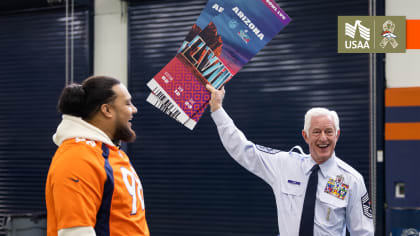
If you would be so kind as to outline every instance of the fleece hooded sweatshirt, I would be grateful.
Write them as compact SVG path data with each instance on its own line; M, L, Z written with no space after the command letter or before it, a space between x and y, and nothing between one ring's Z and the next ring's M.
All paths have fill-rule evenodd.
M52 139L58 148L52 160L48 174L45 193L47 209L47 236L54 236L62 233L69 229L87 229L87 235L103 235L120 236L131 235L146 236L150 235L145 216L145 208L142 184L126 153L118 148L103 131L78 117L67 115L63 115L62 121Z

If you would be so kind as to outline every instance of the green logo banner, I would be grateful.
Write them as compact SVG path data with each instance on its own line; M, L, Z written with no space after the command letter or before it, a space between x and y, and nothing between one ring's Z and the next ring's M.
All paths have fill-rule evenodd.
M405 16L338 16L338 53L402 53L406 52L406 21Z

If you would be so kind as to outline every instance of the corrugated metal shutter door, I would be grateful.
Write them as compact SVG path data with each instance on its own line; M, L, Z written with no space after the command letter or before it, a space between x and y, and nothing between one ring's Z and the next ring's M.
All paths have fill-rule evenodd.
M56 108L58 97L65 84L65 10L62 8L50 10L37 10L0 16L0 78L0 213L36 212L45 210L44 189L48 168L56 147L51 138L61 118L58 113ZM74 70L75 81L80 81L91 73L88 28L89 11L80 9L75 12Z
M157 1L142 1L129 6L129 41L130 53L129 86L140 113L133 123L138 135L137 143L129 145L129 153L143 182L148 220L152 234L156 236L171 235L195 236L202 235L272 236L277 234L276 206L271 188L260 179L252 175L232 160L221 145L214 125L207 110L192 133L144 101L150 92L145 85L173 56L205 4L205 0L177 1ZM337 155L361 172L368 182L369 163L369 59L367 54L337 54L337 15L368 15L368 5L366 1L308 1L282 1L278 4L293 18L292 22L228 83L224 106L239 128L255 143L287 151L297 143L309 152L301 136L304 112L312 106L324 106L337 111L341 117L341 136L336 151Z

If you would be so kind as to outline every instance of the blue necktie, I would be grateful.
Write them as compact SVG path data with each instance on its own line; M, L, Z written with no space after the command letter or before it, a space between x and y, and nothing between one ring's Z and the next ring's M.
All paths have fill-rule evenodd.
M315 208L316 196L318 181L318 176L319 164L318 166L317 164L313 166L311 170L312 172L309 178L305 196L304 201L301 220L300 225L299 236L313 236L314 224L314 218Z

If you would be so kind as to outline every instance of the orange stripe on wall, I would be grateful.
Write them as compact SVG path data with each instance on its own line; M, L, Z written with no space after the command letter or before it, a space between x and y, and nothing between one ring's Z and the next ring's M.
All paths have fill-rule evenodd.
M409 49L420 49L420 20L406 20L406 48Z
M385 126L385 140L420 140L420 122L418 123L386 123Z
M385 106L387 107L402 106L420 106L420 87L410 87L406 88L389 88L385 90Z
M420 49L420 20L406 20L406 36L407 34L406 41L406 48L409 49Z

